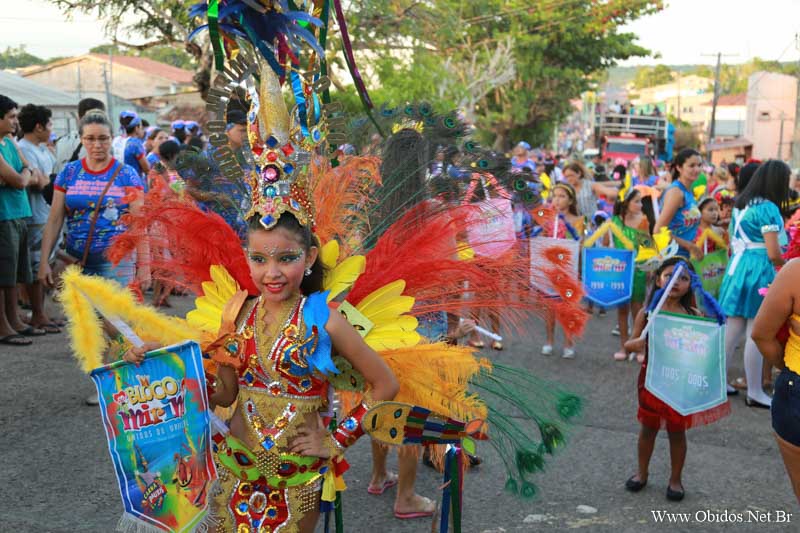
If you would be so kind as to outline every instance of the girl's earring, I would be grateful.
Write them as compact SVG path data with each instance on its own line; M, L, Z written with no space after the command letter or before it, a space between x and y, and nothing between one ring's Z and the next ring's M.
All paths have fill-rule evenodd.
M312 270L311 267L309 267L304 271L305 276L310 276L312 274Z

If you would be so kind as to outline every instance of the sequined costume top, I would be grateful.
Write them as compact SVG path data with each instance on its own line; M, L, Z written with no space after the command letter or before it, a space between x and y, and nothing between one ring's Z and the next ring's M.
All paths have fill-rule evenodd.
M317 413L328 405L328 382L325 374L337 371L331 360L331 341L325 329L329 314L325 293L316 293L308 297L301 297L292 307L273 337L266 330L264 311L259 301L250 309L238 335L239 355L242 365L238 372L238 409L234 417L241 416L248 434L247 443L231 438L214 443L221 487L214 495L217 532L295 532L300 519L319 504L320 479L332 466L331 460L287 454L288 443L305 421L305 415ZM246 444L258 443L252 448Z
M329 312L322 292L300 299L289 313L274 339L264 331L264 311L259 302L252 308L242 330L243 346L240 355L243 364L238 376L240 410L252 437L268 452L274 447L285 448L288 441L302 423L304 414L318 412L328 406L328 383L325 373L337 372L331 360L331 342L325 328Z

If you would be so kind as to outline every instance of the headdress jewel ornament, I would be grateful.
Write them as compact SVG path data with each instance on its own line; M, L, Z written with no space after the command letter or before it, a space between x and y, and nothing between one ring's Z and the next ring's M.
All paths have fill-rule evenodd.
M207 108L215 118L208 125L210 143L218 148L217 159L221 170L228 179L240 180L243 171L251 193L251 202L244 217L246 221L257 214L264 229L273 228L283 213L291 213L304 226L314 229L314 211L310 195L307 190L307 173L313 157L324 157L328 154L327 143L338 143L341 104L322 104L319 95L328 88L330 81L319 72L319 55L312 54L308 71L301 71L299 57L301 52L298 40L287 37L299 32L304 36L311 36L297 21L319 26L319 19L296 11L291 11L281 2L263 2L257 10L238 5L237 17L230 16L220 28L226 30L230 58L218 73L208 93ZM227 105L242 88L246 89L250 102L247 118L249 153L245 154L248 165L242 169L227 144L226 121ZM252 32L256 22L263 19L272 23L281 22L278 26L268 25L280 34L273 44ZM277 71L289 84L296 103L290 113L287 109ZM277 54L272 52L289 47L291 53ZM196 15L209 5L201 5Z

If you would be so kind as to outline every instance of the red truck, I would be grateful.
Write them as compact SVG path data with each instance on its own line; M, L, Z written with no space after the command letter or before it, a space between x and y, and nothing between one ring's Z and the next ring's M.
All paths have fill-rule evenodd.
M646 155L654 157L662 153L668 136L668 120L663 117L602 113L596 116L594 132L596 146L600 147L600 155L605 160L609 159L613 161L621 159L628 163L638 157Z

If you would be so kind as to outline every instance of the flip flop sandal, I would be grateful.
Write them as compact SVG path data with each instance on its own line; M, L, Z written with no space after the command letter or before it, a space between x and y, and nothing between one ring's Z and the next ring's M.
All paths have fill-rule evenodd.
M402 513L395 510L394 513L395 518L400 519L410 519L430 517L436 513L437 507L436 502L425 497L422 498L430 505L433 504L433 508L429 511L424 511L406 512Z
M382 495L387 490L397 484L397 475L395 474L393 475L390 473L388 478L384 480L382 487L378 487L368 486L367 491L369 494L376 495Z
M0 345L17 346L30 346L33 342L22 335L18 334L13 334L0 338Z
M61 333L60 327L54 322L50 322L50 323L38 326L38 329L44 330L46 334L57 334Z
M20 336L21 335L25 337L36 337L43 336L47 334L43 329L34 328L33 326L29 326L24 329L18 332Z

